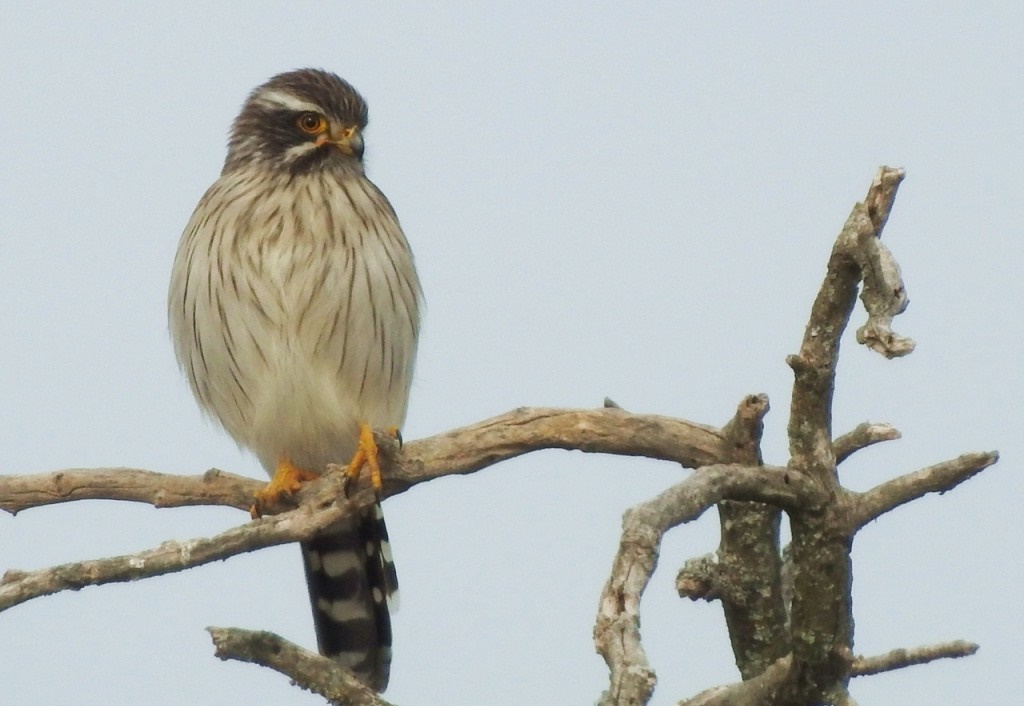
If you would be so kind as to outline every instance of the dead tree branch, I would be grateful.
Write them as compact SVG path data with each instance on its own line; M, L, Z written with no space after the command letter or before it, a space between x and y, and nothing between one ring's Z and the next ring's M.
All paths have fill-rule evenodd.
M869 657L857 657L852 660L851 675L855 677L866 676L927 663L941 659L954 659L970 656L976 653L979 648L977 644L961 640L905 649L896 649L881 655Z
M848 677L835 658L837 651L853 646L851 534L835 531L846 509L846 492L839 483L831 426L832 401L841 338L855 306L859 284L863 282L863 299L869 318L863 330L872 332L864 342L887 356L900 355L912 349L912 342L895 335L890 328L891 318L906 308L906 293L896 265L879 240L904 174L902 169L880 168L863 202L856 203L834 245L824 280L813 304L799 352L786 360L795 373L788 429L792 467L816 479L832 498L824 512L797 509L789 513L793 538L791 548L795 567L791 619L793 665L780 697L784 702L813 703L845 688Z
M264 484L252 479L213 469L201 475L183 476L130 468L92 468L88 469L69 469L41 474L0 476L0 509L14 514L26 509L71 501L100 499L139 502L163 508L203 505L217 505L246 509L252 504L253 496Z
M168 541L155 548L133 554L71 563L29 572L8 570L0 581L0 612L37 597L68 590L109 583L131 581L180 571L240 554L271 546L310 539L350 514L373 503L372 493L365 491L351 499L337 502L332 498L320 506L310 505L282 514L257 520L208 538L199 538L183 541Z
M692 698L681 701L678 706L761 706L778 702L782 687L791 676L792 658L786 657L776 662L755 678L709 689ZM926 663L940 659L959 658L973 655L978 649L978 645L964 641L954 641L907 649L897 649L881 655L866 657L854 657L847 652L844 656L851 677L866 676Z
M781 516L780 508L772 504L724 500L718 504L721 537L717 553L716 582L737 667L744 678L753 678L791 651L785 620L785 606L782 583L782 565L779 552ZM761 447L764 419L769 410L767 395L749 396L739 407L733 419L724 428L733 462L759 465L763 463Z
M904 504L930 493L944 493L998 462L999 456L997 451L964 454L955 459L936 464L882 483L857 497L854 507L849 517L853 529L856 530L884 514Z
M858 332L858 341L889 358L911 353L915 343L891 331L892 318L904 310L908 301L897 262L879 239L904 175L901 169L881 168L863 202L856 204L835 243L824 280L813 305L799 352L787 359L795 374L789 424L790 471L821 495L810 502L807 496L796 502L770 501L771 507L759 508L732 495L719 503L723 537L718 559L705 557L687 563L676 582L682 596L721 600L727 616L734 654L745 682L707 690L685 704L766 704L855 703L846 690L849 678L856 673L850 652L853 642L850 550L855 532L867 521L924 493L949 489L998 460L996 454L971 454L891 481L863 494L852 493L841 486L836 465L864 447L900 436L890 425L864 424L834 440L831 434L832 402L840 342L859 295L869 318ZM683 498L669 498L671 491L626 513L622 538L600 606L594 640L610 668L610 689L603 694L601 704L645 704L650 697L656 679L640 644L638 605L655 565L661 536L675 523L688 521L692 510ZM788 512L794 537L790 550L793 572L791 621L784 612L777 510ZM733 461L760 464L760 418L746 430L743 443L726 444ZM744 427L741 414L722 430L727 437ZM639 522L643 509L650 513L651 521Z
M399 449L396 441L386 434L377 435L378 444L389 459L383 496L396 495L419 483L448 475L472 473L515 456L543 449L562 449L653 458L675 462L690 468L728 461L722 430L661 415L632 414L616 408L585 410L542 408L520 408L481 422L406 444ZM160 507L215 504L247 509L262 483L214 469L200 476L181 476L134 469L100 468L95 469L70 469L44 474L0 476L0 509L13 513L49 504L86 499L105 499L141 502Z
M294 683L304 689L320 695L336 706L390 706L388 702L363 684L347 670L331 659L304 649L273 633L262 631L251 631L233 628L208 627L215 649L215 655L224 660L234 660L251 663L271 668L290 678Z
M652 499L627 511L623 519L623 532L609 579L602 592L594 634L595 645L610 669L610 686L598 703L605 704L645 704L649 699L656 682L640 640L640 599L656 567L662 537L669 529L698 518L708 508L725 499L765 502L782 508L819 507L827 500L825 494L814 482L786 468L728 465L702 467L694 475Z
M840 464L856 452L875 444L901 438L900 432L890 425L882 423L877 424L864 422L845 434L838 437L833 441L833 450L837 464Z

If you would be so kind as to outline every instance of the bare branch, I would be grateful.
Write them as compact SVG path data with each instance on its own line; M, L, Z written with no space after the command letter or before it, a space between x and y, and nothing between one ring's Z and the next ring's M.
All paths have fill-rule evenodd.
M764 426L764 419L770 409L769 398L764 394L747 395L739 404L733 417L721 430L729 457L722 462L757 464L762 462L760 445Z
M749 680L711 688L689 699L679 702L679 706L769 706L779 702L781 688L791 676L792 657L788 656L773 664L761 674ZM881 655L870 657L852 657L847 650L842 656L849 666L851 676L865 676L926 663L939 659L964 657L972 655L979 649L977 644L964 641L954 641L909 649L897 649ZM830 698L849 704L855 703L845 689L841 689Z
M842 463L854 453L877 443L901 438L900 432L894 427L888 424L863 422L850 431L836 438L833 442L833 451L837 464Z
M655 458L695 467L726 461L722 432L715 428L665 416L634 414L615 408L589 410L521 408L488 420L406 444L401 448L388 434L377 435L378 445L391 463L386 464L383 496L395 495L421 482L446 475L471 473L509 458L542 449L554 448ZM46 474L0 476L0 509L14 513L32 507L83 499L105 499L144 502L158 507L215 504L246 509L251 503L254 492L264 485L257 481L215 470L199 476L183 476L132 469L100 468L96 469L69 469Z
M779 554L781 518L779 508L761 503L726 500L718 504L720 538L713 582L707 587L721 600L734 656L742 677L748 679L759 675L770 665L791 651L786 626L786 616L781 587L781 564ZM740 404L733 418L722 430L732 462L753 465L762 464L761 440L764 418L769 410L769 400L764 394L747 396ZM690 579L712 578L709 573L703 577L691 575Z
M669 529L697 518L708 508L725 499L765 502L785 508L820 508L827 495L809 479L786 468L731 465L717 465L700 468L689 478L648 501L626 511L623 520L623 532L609 578L602 592L594 632L595 645L610 669L610 687L601 698L601 704L645 704L653 691L655 679L640 641L639 612L640 599L656 566L662 537Z
M964 454L955 459L936 464L882 483L859 495L853 494L855 501L848 517L851 527L857 529L884 514L906 503L930 493L950 490L998 461L998 451Z
M251 505L255 492L265 485L255 480L214 469L198 476L183 476L130 468L94 468L90 469L70 469L42 474L0 476L0 509L14 514L25 509L72 501L94 499L123 500L150 504L156 507L176 507L202 505L219 505L246 509Z
M792 460L797 468L809 468L824 463L828 466L835 464L830 451L831 437L821 437L831 426L831 402L841 336L847 325L857 296L857 288L862 279L877 278L881 276L872 272L881 233L892 207L898 187L904 176L904 170L881 166L864 201L855 204L834 245L825 278L814 301L799 353L786 359L796 374L789 426ZM886 293L879 291L877 296L882 299ZM896 292L888 292L889 297L897 297ZM869 305L869 317L875 316ZM881 304L876 304L874 308L886 308ZM820 469L828 475L830 469ZM900 306L892 305L886 311ZM881 288L876 282L872 287Z
M536 450L553 448L651 458L676 462L691 469L724 461L721 432L715 428L666 416L634 414L612 406L600 409L584 410L545 408L521 408L479 423L406 444L385 480L385 490L388 495L400 492L415 484L446 475L471 473L496 463Z
M208 627L217 655L221 660L236 660L268 667L290 678L294 683L302 688L320 695L336 706L390 706L388 702L363 684L347 670L331 659L306 650L273 633L262 631L251 631L235 628Z
M941 659L960 658L973 655L978 651L979 645L966 641L959 640L907 649L896 649L881 655L869 657L858 656L853 660L851 668L851 676L866 676L927 663Z
M286 513L253 521L208 538L165 542L158 547L133 554L71 563L29 572L9 569L0 581L0 611L38 597L66 590L78 590L86 586L136 580L176 572L269 546L310 539L351 513L369 505L374 499L372 493L363 491L352 499L323 506L308 505Z
M832 401L841 338L856 303L858 285L863 281L872 294L864 299L870 323L881 329L905 304L901 282L898 289L891 279L893 262L878 242L904 174L902 170L882 166L862 202L855 204L833 247L825 277L815 299L798 354L786 359L795 373L788 428L792 467L817 480L833 499L847 496L839 483L832 437ZM790 513L792 536L791 549L795 571L790 625L792 637L794 678L785 686L784 700L810 703L844 691L847 678L833 658L837 650L853 644L852 577L849 537L834 532L844 503L833 502L820 514L797 510Z

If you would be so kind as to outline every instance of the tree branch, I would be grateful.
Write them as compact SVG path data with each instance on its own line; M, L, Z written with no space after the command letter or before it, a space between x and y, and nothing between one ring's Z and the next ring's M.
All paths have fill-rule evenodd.
M482 422L407 444L396 458L397 463L385 480L386 495L401 492L414 485L440 476L472 473L493 464L536 450L553 448L630 456L639 456L675 462L691 469L722 462L724 455L722 431L712 427L666 416L631 413L615 407L587 410L544 408L520 408Z
M787 468L760 466L716 465L700 468L689 478L648 501L629 510L624 514L622 535L609 578L602 592L594 632L595 645L610 669L610 686L598 702L602 704L645 704L654 690L655 676L648 663L640 639L639 605L641 597L656 567L662 538L669 529L698 518L706 509L725 499L763 502L786 508L820 508L828 496L811 480Z
M847 325L856 301L858 284L863 280L872 291L869 318L897 313L905 308L905 289L901 283L882 286L879 282L880 274L872 271L882 231L905 173L900 169L881 167L873 181L863 202L856 203L834 245L828 264L826 276L814 301L799 353L787 359L795 375L789 430L793 463L799 468L828 467L817 469L827 475L834 471L834 454L831 449L831 437L822 435L831 430L831 404L841 336Z
M712 589L721 600L735 661L743 678L748 679L760 674L770 665L791 651L786 624L781 584L780 538L781 514L778 507L762 503L725 500L718 504L720 540ZM733 418L723 429L732 462L753 465L762 465L761 439L765 417L770 408L767 395L751 395L744 399Z
M941 659L952 659L970 656L978 651L980 645L962 640L947 642L906 649L896 649L884 654L870 657L857 657L852 660L851 675L857 677L866 676L922 664Z
M791 677L792 656L787 656L774 663L759 675L751 679L708 689L694 697L679 702L679 706L771 706L780 702L782 688ZM908 649L896 649L882 655L867 657L853 657L849 651L843 651L842 657L848 666L850 676L856 677L870 675L926 663L940 659L965 657L974 654L978 649L978 645L961 640ZM854 703L844 689L840 691L847 703Z
M660 415L632 414L616 408L585 410L541 408L520 408L481 422L406 444L402 448L387 434L377 434L377 443L390 462L385 466L384 498L404 491L416 484L447 475L472 473L504 460L533 451L552 448L645 457L673 461L692 468L727 461L723 433L712 427ZM82 499L104 499L143 502L159 507L215 504L247 509L262 482L212 469L201 476L184 476L121 468L92 469L69 469L46 474L0 476L0 509L13 513L34 507Z
M795 373L788 428L792 467L817 480L833 499L822 513L796 510L790 514L792 560L795 567L790 623L794 659L782 697L783 702L814 703L845 690L848 678L834 657L838 649L849 649L853 641L851 537L835 531L845 510L846 491L841 487L836 470L836 457L832 442L832 402L841 339L856 303L858 285L864 281L864 303L870 317L866 327L878 333L867 344L886 354L907 343L889 332L890 319L905 308L907 298L894 261L880 243L880 237L904 174L903 170L881 167L862 202L855 204L833 247L825 277L815 299L798 354L786 358Z
M840 464L856 452L872 445L886 441L900 439L901 435L897 429L889 424L863 422L852 430L836 438L833 442L833 451L837 464Z
M71 563L29 572L9 569L0 580L0 612L37 597L68 590L78 590L86 586L137 580L180 571L265 547L310 539L350 514L368 506L375 500L372 492L363 491L351 499L335 503L332 493L319 505L311 504L283 514L259 519L208 538L165 542L158 547L133 554Z
M937 492L941 493L950 490L998 461L998 451L963 454L955 459L936 464L882 483L859 495L853 494L856 499L849 517L852 529L856 530L884 514L906 503L930 493Z
M297 685L307 690L320 695L336 706L390 706L390 704L360 682L355 676L331 659L306 650L272 633L264 631L251 631L235 628L208 627L215 649L216 656L223 660L234 660L251 663L271 668L288 677Z
M97 499L131 501L149 504L159 508L205 505L218 505L246 509L252 504L254 493L265 485L253 479L213 469L201 475L186 476L129 468L93 468L89 469L70 469L40 474L0 476L0 509L15 514L26 509L71 501Z

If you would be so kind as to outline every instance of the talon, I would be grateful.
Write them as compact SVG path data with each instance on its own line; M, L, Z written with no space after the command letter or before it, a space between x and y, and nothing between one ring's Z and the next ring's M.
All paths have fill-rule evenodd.
M398 444L398 447L401 449L404 443L401 431L398 427L393 426L386 429L386 433L387 433L395 438Z
M255 501L250 508L250 515L254 520L262 516L261 507L278 504L283 496L291 496L300 489L302 483L317 478L318 474L295 467L288 459L279 459L274 476L268 484L256 493Z
M345 470L350 479L357 479L364 465L368 467L370 474L371 485L378 493L382 488L382 480L378 457L378 450L370 424L360 423L359 428L359 440L356 452Z

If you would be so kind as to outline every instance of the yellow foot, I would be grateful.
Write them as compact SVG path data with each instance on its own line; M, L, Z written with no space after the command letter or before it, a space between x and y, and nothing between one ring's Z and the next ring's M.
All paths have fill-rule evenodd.
M359 423L359 440L356 452L347 467L346 472L349 478L355 480L359 475L364 465L368 467L370 474L371 485L378 493L382 488L382 481L378 455L378 449L373 435L373 431L369 424ZM397 427L388 427L387 433L394 436L401 442L401 437Z
M255 501L249 512L254 519L262 516L261 508L279 503L282 496L290 496L300 488L302 482L308 481L318 478L317 474L300 469L284 458L278 461L274 477L266 486L256 493Z

